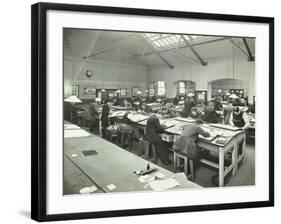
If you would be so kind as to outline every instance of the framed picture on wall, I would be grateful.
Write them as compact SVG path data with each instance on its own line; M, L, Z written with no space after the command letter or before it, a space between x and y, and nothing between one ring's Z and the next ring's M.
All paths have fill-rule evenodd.
M120 95L121 97L125 97L127 94L127 89L125 88L121 88L120 91Z
M83 89L83 91L81 95L93 96L94 98L96 95L96 87L94 86L84 86Z
M199 90L195 91L195 98L196 102L202 102L207 103L207 93L208 95L207 91L203 90Z
M140 87L132 87L132 96L138 96L140 91Z
M32 169L32 197L31 217L38 221L46 221L183 212L273 206L274 200L274 18L262 17L142 9L47 3L39 3L32 6ZM70 94L69 88L64 92L63 87L79 84L81 92L86 96L94 96L98 88L98 95L104 99L117 100L114 96L121 83L132 90L132 96L139 95L145 86L149 87L149 95L154 94L173 99L177 90L173 88L175 80L188 79L192 88L209 90L195 92L197 100L207 101L214 81L225 78L233 77L233 81L225 88L230 89L234 84L234 79L248 80L244 93L251 102L256 95L264 105L255 105L256 118L251 114L256 137L254 146L247 147L247 126L230 125L205 121L202 127L210 133L209 137L198 136L197 146L216 155L214 160L196 160L194 155L179 152L178 148L171 148L182 133L183 125L195 125L190 118L157 118L165 127L160 139L168 153L162 154L152 153L153 161L149 160L149 153L141 157L128 148L128 136L114 126L109 126L110 117L122 117L126 111L116 109L110 116L104 115L99 129L99 125L86 127L73 124L63 117L65 93ZM229 56L232 70L227 68L226 77L214 73L214 66L227 63L224 56L220 64L208 59L216 53ZM136 130L147 128L146 123L151 117L137 111L128 115ZM199 182L197 176L201 173L188 168L189 164L185 163L185 169L181 168L178 163L179 157L198 164L204 171L207 183ZM251 167L252 174L243 179L241 174L249 171L244 164L247 160L246 149L252 150L253 160ZM79 87L75 87L69 107L91 110L83 105L75 105L81 101L76 95L79 91ZM120 59L121 55L133 55L134 61L128 65L123 63L127 58ZM90 71L95 67L94 81L84 76L86 71ZM194 59L183 63L176 60L184 55ZM101 51L95 51L89 43L94 41ZM203 49L207 43L215 47L215 51ZM122 135L124 142L116 144L111 143L118 140L118 135ZM115 54L120 64L109 62ZM171 163L178 169L172 169L162 165ZM147 146L145 140L138 138L141 144L137 146ZM75 169L80 175L72 175L69 169ZM124 75L124 71L130 71L130 78ZM73 71L73 66L78 66L80 71ZM151 89L149 83L158 83ZM126 53L120 42L128 48ZM105 110L111 109L102 102ZM228 97L240 98L234 94ZM71 51L73 44L77 50ZM139 83L137 88L131 84ZM88 46L81 47L81 42ZM92 108L100 106L91 104ZM174 56L183 53L178 57Z

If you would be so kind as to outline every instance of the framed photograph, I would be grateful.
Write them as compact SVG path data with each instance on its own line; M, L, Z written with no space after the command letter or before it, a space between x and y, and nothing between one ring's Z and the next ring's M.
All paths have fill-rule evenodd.
M274 206L274 18L188 12L47 3L32 4L32 177L32 220L47 221L184 212ZM71 109L78 103L81 111L78 124L73 124L65 115L65 101ZM186 89L187 85L177 86L178 81L193 85L184 104L180 104L177 88ZM143 109L143 102L152 108L160 105L154 95L160 96L165 105L156 115ZM131 88L133 98L121 99L113 93L120 89L122 96ZM97 93L98 100L87 100L87 96L92 97ZM136 101L139 107L133 108L130 101ZM196 105L202 99L206 104ZM127 119L131 122L122 125Z
M140 87L132 87L132 96L137 96L141 94L139 94L140 90Z
M120 91L120 96L122 97L126 97L127 95L127 89L125 88L121 88Z
M94 86L85 86L81 87L83 88L81 95L80 93L81 97L86 98L95 98L96 96L96 87Z

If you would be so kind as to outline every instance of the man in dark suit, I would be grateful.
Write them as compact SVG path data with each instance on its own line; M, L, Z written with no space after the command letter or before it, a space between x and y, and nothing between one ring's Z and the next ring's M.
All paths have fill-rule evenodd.
M183 110L182 115L184 117L189 117L191 114L191 109L196 106L194 102L194 101L193 97L187 97L187 100L185 101Z
M167 145L163 142L159 134L164 132L165 126L160 124L159 118L155 115L153 115L147 120L146 129L146 133L144 137L144 139L149 141L154 144L155 144L156 148L156 151L157 155L164 164L167 165L171 163L168 156L168 149Z
M83 117L85 122L85 126L89 128L90 128L90 132L94 132L94 129L98 127L98 118L99 114L98 111L98 107L95 101L89 104L84 108L84 112Z
M109 125L109 117L110 109L109 105L110 101L109 100L105 100L104 104L102 108L101 120L102 130L102 137L105 138L106 136L106 129Z

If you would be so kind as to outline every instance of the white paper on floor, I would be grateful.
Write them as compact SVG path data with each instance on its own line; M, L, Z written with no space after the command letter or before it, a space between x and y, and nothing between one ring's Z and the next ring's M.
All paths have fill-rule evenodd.
M113 190L117 187L113 184L111 184L106 187L110 190Z
M81 189L80 190L80 194L86 194L91 193L97 190L97 187L93 185L94 186L89 187L85 187Z

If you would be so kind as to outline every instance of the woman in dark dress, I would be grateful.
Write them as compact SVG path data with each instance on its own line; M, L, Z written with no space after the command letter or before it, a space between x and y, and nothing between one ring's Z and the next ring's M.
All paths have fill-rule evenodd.
M159 134L164 132L164 130L165 126L161 125L159 120L157 116L156 115L152 115L147 121L146 128L146 132L144 138L144 139L149 141L154 144L155 144L156 148L156 151L157 155L164 164L167 165L171 163L168 156L168 148L166 144L164 143L159 135Z

